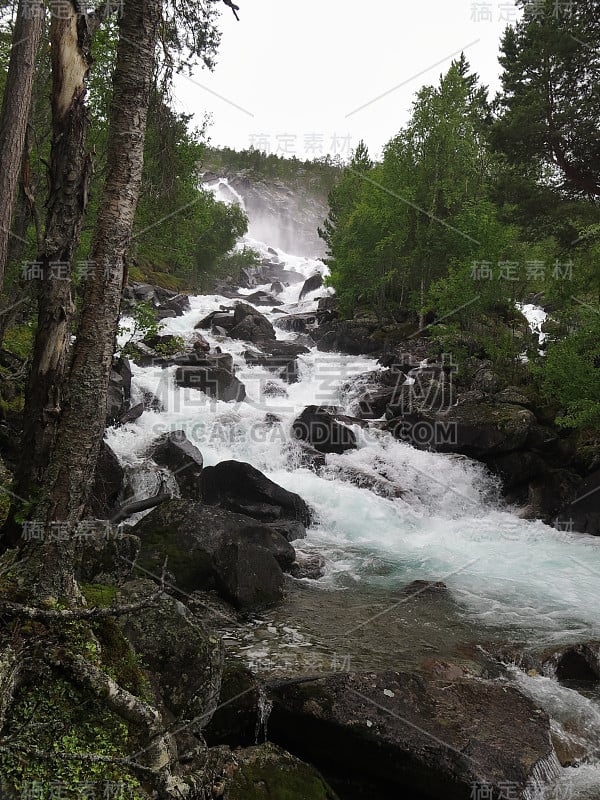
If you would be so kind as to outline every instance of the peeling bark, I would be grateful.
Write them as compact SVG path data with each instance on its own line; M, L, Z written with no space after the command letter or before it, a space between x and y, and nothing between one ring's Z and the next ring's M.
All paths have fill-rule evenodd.
M66 398L57 436L54 455L45 480L44 516L48 521L60 519L75 525L84 511L104 430L106 397L119 315L126 253L129 248L141 182L147 114L155 57L155 45L162 4L159 0L130 0L125 3L123 15L119 22L120 31L108 143L107 171L90 259L96 264L94 275L87 282L83 309L71 365Z
M38 51L41 34L44 22L44 8L41 2L37 5L28 0L20 0L17 13L6 83L0 115L0 291L1 293L8 255L11 221L15 204L32 94L36 55Z
M87 74L91 63L89 30L85 16L79 14L75 4L52 1L51 9L55 7L51 24L52 82L52 123L53 133L50 162L50 188L43 246L38 258L43 274L38 290L38 326L34 345L32 366L26 398L22 442L24 456L20 463L16 478L16 494L28 497L30 487L40 482L51 452L62 404L62 387L70 342L72 317L74 310L70 272L70 264L78 243L87 203L87 192L91 169L91 161L86 149L88 120L85 102Z

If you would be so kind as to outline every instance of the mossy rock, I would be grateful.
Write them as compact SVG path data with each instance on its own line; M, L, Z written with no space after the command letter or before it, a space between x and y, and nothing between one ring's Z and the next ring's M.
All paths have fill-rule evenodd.
M127 800L145 800L148 796L133 773L122 766L113 763L89 762L68 759L68 754L87 754L119 759L127 757L131 750L131 740L128 726L105 706L61 678L48 675L43 679L25 685L17 693L4 734L14 749L8 748L0 754L0 792L4 798L11 800L34 795L40 798L57 797L56 790L60 785L60 797L66 800L80 799L91 785L97 788L120 785ZM57 753L57 758L37 758L32 753L19 752L19 747L36 749L48 753Z
M223 796L223 800L337 800L337 796L315 769L271 743L234 752L238 767L231 779L227 784Z

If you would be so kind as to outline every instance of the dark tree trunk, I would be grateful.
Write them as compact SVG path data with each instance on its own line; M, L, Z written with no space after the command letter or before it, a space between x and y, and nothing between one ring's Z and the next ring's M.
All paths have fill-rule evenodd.
M52 128L53 134L50 163L50 189L43 246L38 259L41 276L39 283L38 324L34 346L32 365L26 398L22 442L23 456L17 474L16 493L28 499L32 487L40 482L51 452L62 402L61 391L70 342L73 306L70 266L79 238L87 201L87 190L91 169L91 162L85 146L88 121L85 103L86 79L90 64L90 31L85 17L77 12L75 5L58 2L51 24L52 72Z
M95 263L94 275L88 279L83 310L71 364L65 404L58 430L53 458L45 479L43 508L46 521L62 520L74 526L82 515L92 482L96 462L104 431L106 398L120 308L125 258L130 242L141 182L147 114L155 60L155 46L162 0L129 0L119 23L120 31L108 143L107 171L90 259Z
M17 190L30 107L35 69L35 63L44 21L44 5L33 0L20 0L18 8L9 63L7 78L0 115L0 292L2 288L8 255L11 222Z

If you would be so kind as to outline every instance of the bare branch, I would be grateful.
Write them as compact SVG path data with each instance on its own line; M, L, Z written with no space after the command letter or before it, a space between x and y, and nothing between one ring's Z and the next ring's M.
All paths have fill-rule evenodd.
M237 12L239 11L239 6L235 4L234 4L233 0L223 0L224 4L231 8L234 15L237 21L239 21L239 17Z

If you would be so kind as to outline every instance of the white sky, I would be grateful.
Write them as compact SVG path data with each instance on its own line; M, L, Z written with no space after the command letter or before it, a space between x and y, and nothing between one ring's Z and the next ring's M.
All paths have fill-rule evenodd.
M192 78L178 77L174 93L180 110L196 115L199 123L207 111L214 121L209 131L211 143L242 149L251 146L302 158L316 157L328 152L346 157L362 137L373 155L378 155L383 145L407 122L415 92L425 83L435 83L461 49L494 94L499 85L499 40L508 20L514 21L518 15L512 0L491 0L482 3L471 0L308 0L236 0L240 6L240 22L236 22L230 10L224 6L220 22L223 35L214 73L198 69Z

